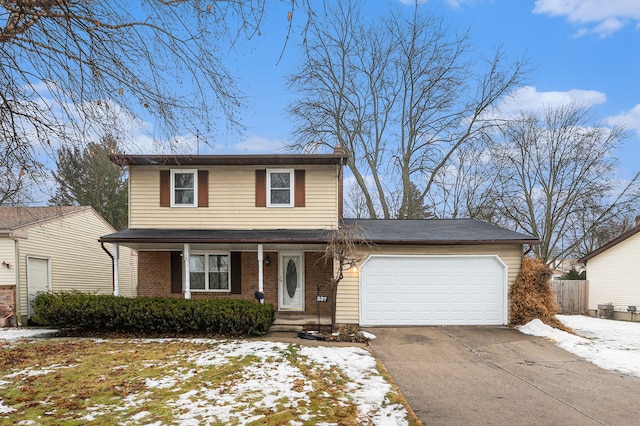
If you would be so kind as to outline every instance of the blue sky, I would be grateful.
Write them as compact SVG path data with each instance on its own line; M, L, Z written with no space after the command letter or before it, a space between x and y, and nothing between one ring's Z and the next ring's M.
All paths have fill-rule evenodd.
M478 54L488 53L498 45L503 45L514 59L526 55L532 68L527 85L518 91L518 101L508 104L506 108L522 108L534 110L543 106L555 106L573 99L582 104L593 107L595 117L605 124L624 123L631 136L625 140L621 154L621 177L629 177L640 168L640 55L640 0L427 0L421 5L443 17L450 28L470 29ZM209 139L208 144L200 144L199 153L271 153L280 151L293 130L286 112L287 105L296 94L287 88L286 76L295 70L300 50L301 32L297 24L302 24L304 17L294 11L294 28L281 60L277 63L287 35L287 1L271 5L260 35L230 51L226 60L246 97L242 120L247 127L245 134L225 133L222 125L215 140ZM390 6L411 7L399 0L367 1L367 11L372 14L383 12ZM196 152L195 143L189 142L183 153Z

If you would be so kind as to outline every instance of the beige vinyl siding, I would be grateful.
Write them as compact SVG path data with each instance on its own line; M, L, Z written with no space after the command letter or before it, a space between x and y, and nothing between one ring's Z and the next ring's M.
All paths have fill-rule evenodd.
M589 282L589 310L596 310L598 304L612 303L615 310L626 311L629 305L640 306L640 275L638 271L638 262L640 258L640 234L639 232L587 261L587 278Z
M440 255L444 254L459 255L497 255L508 267L508 285L512 286L520 270L522 255L522 245L506 244L501 245L451 246L374 246L365 251L367 257L372 254L407 255ZM344 273L344 277L338 288L336 312L336 322L346 324L359 324L359 266L357 271L350 270Z
M15 241L8 237L0 237L0 285L16 285L16 273L15 250ZM2 262L6 262L10 265L9 269L2 265Z
M51 283L51 291L64 291L75 290L105 294L112 294L112 260L102 249L97 238L115 232L93 209L89 208L78 212L27 227L27 238L18 240L19 260L19 301L18 308L23 316L27 314L27 257L32 256L50 259ZM120 247L120 280L121 296L135 296L134 263L135 259L128 248Z
M172 169L165 166L132 166L130 170L130 228L229 229L309 229L332 228L338 224L338 166L317 166L295 166L306 171L305 207L277 208L255 207L255 170L266 167L242 166L219 166L197 167L209 171L208 193L209 197L209 207L159 207L159 171Z

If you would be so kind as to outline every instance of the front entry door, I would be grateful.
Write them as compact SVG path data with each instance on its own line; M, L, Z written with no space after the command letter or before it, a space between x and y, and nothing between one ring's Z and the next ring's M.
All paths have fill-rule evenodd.
M303 253L279 253L279 310L304 310L304 274Z

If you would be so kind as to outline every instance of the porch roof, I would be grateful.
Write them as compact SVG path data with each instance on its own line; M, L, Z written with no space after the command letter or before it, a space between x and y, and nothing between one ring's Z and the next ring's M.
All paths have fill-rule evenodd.
M99 242L116 243L135 248L157 248L161 246L174 247L184 244L199 245L208 244L226 245L231 244L235 246L247 244L294 245L323 245L329 240L331 232L323 229L281 229L271 230L267 229L247 230L206 230L200 229L196 230L180 229L127 229L101 237Z
M343 219L342 226L355 226L354 238L374 244L447 245L535 244L541 243L537 238L472 219L399 220ZM326 244L332 237L332 231L323 229L259 229L245 230L188 229L127 229L101 237L99 242L116 243L135 248L177 248L184 244L200 245L241 246L251 247L256 244L263 244L272 246L293 245L319 247Z

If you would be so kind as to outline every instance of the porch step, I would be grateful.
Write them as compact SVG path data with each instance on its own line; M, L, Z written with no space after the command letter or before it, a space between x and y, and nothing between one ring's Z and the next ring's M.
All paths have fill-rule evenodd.
M289 324L277 325L275 324L270 327L269 331L272 332L296 332L303 331L303 326L301 325L293 325Z
M270 331L302 331L305 327L309 328L317 325L317 316L300 315L298 316L280 316L276 318L273 325L271 326ZM320 324L326 326L331 325L331 318L327 316L322 316L320 319Z

